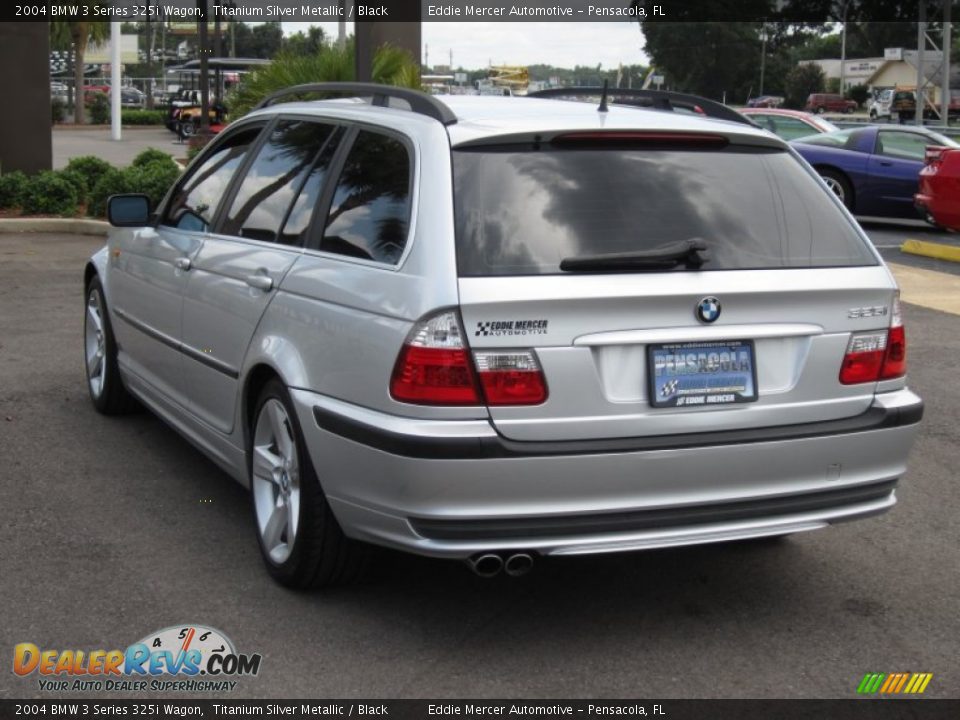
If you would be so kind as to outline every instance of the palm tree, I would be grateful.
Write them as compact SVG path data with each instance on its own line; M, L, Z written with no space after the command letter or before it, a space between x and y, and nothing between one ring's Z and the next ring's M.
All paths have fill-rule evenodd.
M52 21L51 26L51 46L67 49L72 44L73 50L74 82L74 123L84 124L84 98L83 94L84 78L84 56L89 42L100 43L109 36L110 24L106 22L76 21ZM105 6L102 0L80 0L79 5L88 8L86 17L97 16L93 8Z
M310 83L351 81L355 79L354 47L352 37L342 49L336 46L324 45L318 52L304 55L282 52L273 59L270 64L259 68L245 77L229 100L228 105L232 118L236 119L248 112L261 100L273 92L296 85ZM419 66L406 50L384 44L375 53L372 71L374 82L404 87L420 89Z

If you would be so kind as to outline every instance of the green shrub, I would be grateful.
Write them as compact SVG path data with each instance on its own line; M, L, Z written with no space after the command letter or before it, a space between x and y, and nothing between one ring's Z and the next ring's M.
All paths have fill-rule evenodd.
M87 211L89 215L96 217L106 217L106 205L108 198L112 195L130 192L126 173L110 166L107 171L98 179L90 192Z
M65 178L59 173L51 171L44 171L30 178L24 188L22 195L22 207L24 214L38 214L66 216L75 215L77 208L78 198L76 190L69 180Z
M85 178L85 186L88 192L93 189L100 178L112 168L109 163L95 156L81 156L71 159L68 163L66 169L79 172Z
M109 124L110 120L110 101L106 93L94 93L89 107L91 122L97 125Z
M121 121L123 125L164 125L166 118L166 113L161 110L155 110L133 109L129 108L121 110Z
M22 171L14 171L0 175L0 209L19 207L22 203L22 194L28 180L27 176Z
M76 169L65 169L57 172L58 175L68 181L74 188L76 192L78 201L81 204L86 202L89 190L89 186L85 176Z
M53 98L51 101L51 112L52 122L55 124L61 123L65 120L67 111L66 104L61 98Z
M132 162L132 167L142 167L156 163L166 165L172 165L176 168L176 164L170 154L154 148L148 148L137 155Z
M148 196L151 208L157 208L169 189L177 180L180 174L179 166L172 162L166 163L154 162L153 163L141 166L131 166L123 172L126 185L126 192L142 193Z

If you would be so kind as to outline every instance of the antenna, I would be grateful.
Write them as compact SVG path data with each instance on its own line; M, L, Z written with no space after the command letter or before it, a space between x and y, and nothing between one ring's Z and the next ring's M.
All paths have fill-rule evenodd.
M598 108L598 112L608 112L607 98L608 94L608 86L609 82L608 79L604 79L602 92L600 104Z

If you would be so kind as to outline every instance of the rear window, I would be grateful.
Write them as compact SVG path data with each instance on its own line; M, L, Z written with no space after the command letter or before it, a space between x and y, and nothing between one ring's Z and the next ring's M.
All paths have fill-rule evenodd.
M723 150L624 148L536 149L530 145L454 150L453 157L458 268L460 276L563 274L559 267L563 258L649 250L688 239L701 238L709 247L709 257L702 270L834 267L877 264L853 226L819 185L787 152L752 148Z

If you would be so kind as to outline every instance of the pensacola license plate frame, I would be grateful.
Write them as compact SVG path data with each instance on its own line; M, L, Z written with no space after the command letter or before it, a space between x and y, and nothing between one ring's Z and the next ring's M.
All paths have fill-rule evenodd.
M649 344L647 348L647 387L649 400L652 407L657 408L686 407L714 407L755 402L760 398L757 384L756 353L754 341L750 339L733 340L699 341ZM656 373L656 361L659 353L683 350L739 350L746 347L749 357L749 392L732 391L724 386L713 389L705 388L699 392L692 392L672 394L661 399L661 393L667 381L659 382ZM701 373L684 373L674 377L678 382L683 379L697 376ZM727 371L733 374L740 374L746 371ZM732 399L725 397L732 394Z

